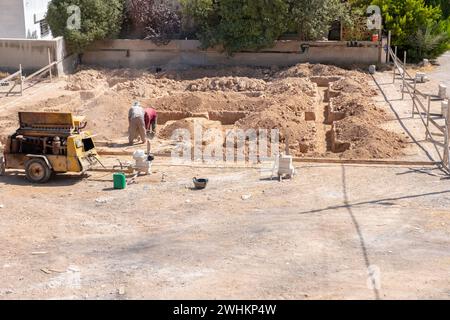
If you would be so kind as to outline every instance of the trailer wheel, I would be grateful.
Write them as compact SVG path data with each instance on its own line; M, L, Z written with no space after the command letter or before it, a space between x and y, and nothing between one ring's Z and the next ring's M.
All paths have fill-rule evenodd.
M0 176L5 175L6 169L6 164L3 156L0 156Z
M46 183L50 179L52 172L52 171L48 166L44 160L40 158L34 158L36 159L31 159L26 162L25 165L26 176L29 181L33 183Z

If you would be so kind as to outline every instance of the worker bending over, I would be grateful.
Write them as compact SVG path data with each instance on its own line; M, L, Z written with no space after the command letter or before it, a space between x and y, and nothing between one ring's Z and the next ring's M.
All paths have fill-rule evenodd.
M139 102L134 102L132 106L129 111L128 117L129 123L129 142L131 146L134 142L139 136L143 144L147 142L146 134L145 117L145 110L140 106Z
M151 134L151 136L154 136L156 134L157 118L157 113L155 109L151 108L147 108L145 111L145 126L147 133Z

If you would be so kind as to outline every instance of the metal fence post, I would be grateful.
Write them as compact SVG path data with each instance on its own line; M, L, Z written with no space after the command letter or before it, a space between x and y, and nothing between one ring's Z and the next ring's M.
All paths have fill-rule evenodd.
M449 151L450 145L449 146L450 136L450 107L448 108L447 109L447 116L445 120L446 128L445 134L444 155L443 162L444 160L444 165L450 174L450 166L449 155L450 149ZM450 102L450 99L448 99L448 102Z
M402 73L402 100L404 100L405 83L406 66L406 51L404 51L404 61Z
M386 60L388 65L390 62L390 51L389 53L391 46L391 31L388 31L388 41L387 46L388 50L387 54L387 58Z
M427 128L426 133L426 138L424 139L428 139L428 137L432 138L431 135L429 124L430 122L430 114L431 102L431 98L428 94L427 101L428 104L427 109L427 125L426 123Z

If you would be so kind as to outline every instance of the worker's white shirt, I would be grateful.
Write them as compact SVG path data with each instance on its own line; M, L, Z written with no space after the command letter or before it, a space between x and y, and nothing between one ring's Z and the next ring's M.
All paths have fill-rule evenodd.
M130 110L129 111L129 119L140 118L144 119L145 114L145 110L140 106L132 106Z

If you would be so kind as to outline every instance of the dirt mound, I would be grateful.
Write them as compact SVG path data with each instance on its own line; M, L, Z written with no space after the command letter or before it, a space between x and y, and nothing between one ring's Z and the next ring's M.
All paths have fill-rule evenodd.
M297 78L287 77L289 78L275 80L268 84L267 92L274 95L288 95L286 94L294 95L305 94L311 97L316 96L317 92L317 85L306 79L301 78Z
M205 118L200 118L194 117L196 118L186 118L181 120L169 122L158 134L159 137L163 139L172 139L174 133L178 130L186 130L189 134L191 139L194 139L195 131L197 125L197 130L200 130L201 134L205 134L206 130L214 130L222 132L223 130L221 123L218 121L212 121Z
M292 67L285 70L279 71L281 72L276 73L275 78L297 77L304 78L316 76L344 76L348 71L344 69L335 66L319 64L311 64L308 63L304 64L298 64Z
M75 91L88 90L96 89L99 85L107 83L106 82L104 73L98 70L92 69L82 70L68 77L68 82L66 86L66 90Z
M226 93L216 92L183 92L178 94L168 95L163 97L144 100L144 105L156 106L158 110L165 111L184 111L193 112L216 111L247 111L252 112L266 107L270 104L270 100L262 98L249 96L233 92Z
M280 142L285 143L288 137L289 143L294 149L292 154L297 155L306 151L311 151L315 149L316 130L314 123L310 123L305 120L305 111L310 110L314 104L314 99L303 93L299 93L293 98L286 98L277 101L273 101L272 104L262 109L258 112L252 113L246 117L240 120L236 124L237 127L243 129L278 129L280 132Z
M274 73L277 68L265 68L243 67L237 66L235 67L207 67L189 68L185 70L172 70L164 72L158 74L159 77L164 77L174 79L179 81L184 80L195 80L203 78L211 78L234 77L245 77L255 79L269 79Z
M407 142L402 136L382 129L365 119L358 117L349 117L335 123L335 130L337 140L350 143L350 149L342 153L342 158L361 158L365 159L376 158L392 158L402 154Z
M351 116L357 116L361 117L363 116L370 119L371 123L377 124L387 120L387 116L385 111L377 106L369 99L358 94L354 95L347 93L343 93L335 98L331 99L332 104L335 111L345 113L346 117Z
M255 79L251 79L246 77L217 77L213 78L204 78L199 80L193 81L187 85L187 90L194 92L197 91L236 91L240 92L247 91L264 91L266 88L266 82L262 80Z
M358 93L364 96L369 97L377 95L377 92L373 88L369 87L365 77L361 77L357 78L353 77L346 77L332 83L331 88L333 90L343 92L343 93L354 94Z

